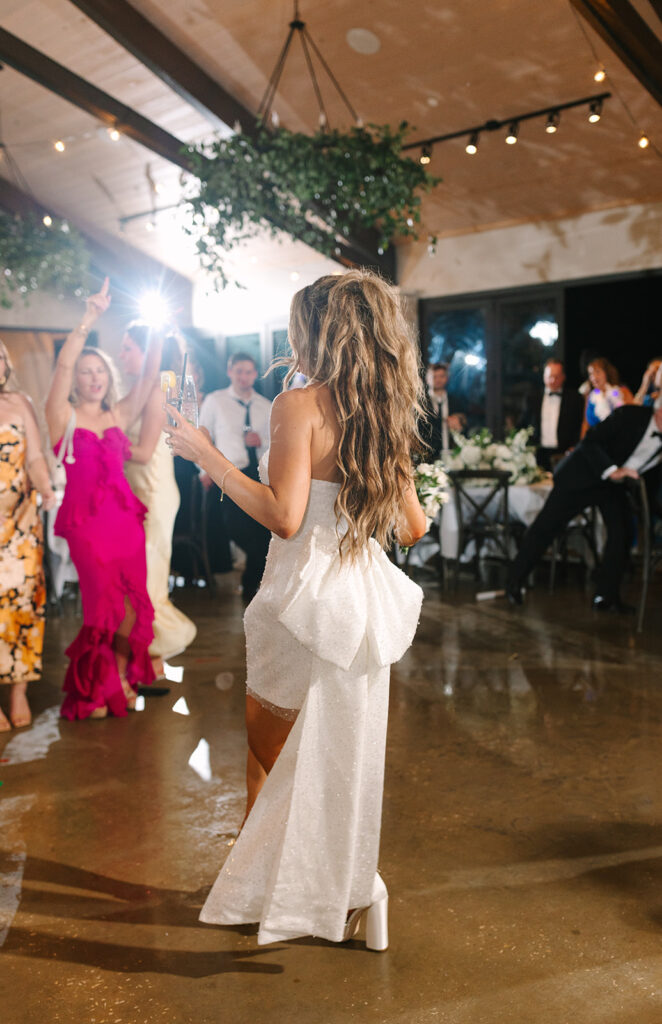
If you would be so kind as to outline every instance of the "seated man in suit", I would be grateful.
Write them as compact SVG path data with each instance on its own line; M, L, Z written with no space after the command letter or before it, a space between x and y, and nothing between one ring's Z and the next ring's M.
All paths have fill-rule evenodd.
M453 447L452 432L461 432L466 425L466 417L461 413L451 413L449 407L448 385L449 377L449 369L446 363L429 364L426 374L427 387L425 417L421 424L421 433L428 449L425 458L429 460L436 460L446 451Z
M630 528L630 515L623 481L644 477L651 500L659 484L662 459L662 403L653 408L628 405L617 409L606 419L589 430L582 441L559 465L555 473L553 488L545 505L524 536L520 550L511 567L507 588L508 599L515 604L522 604L522 588L527 577L550 544L572 518L589 505L600 508L607 530L606 546L596 576L596 593L592 601L594 609L623 611L628 610L620 601L620 587L626 563ZM662 386L662 366L656 376L656 387Z
M532 440L537 447L536 456L539 466L546 471L552 469L554 456L563 455L579 442L584 412L584 399L577 390L566 386L563 363L555 358L549 358L545 364L543 376L544 388L536 388L528 395L518 423L518 428L533 426L534 432Z

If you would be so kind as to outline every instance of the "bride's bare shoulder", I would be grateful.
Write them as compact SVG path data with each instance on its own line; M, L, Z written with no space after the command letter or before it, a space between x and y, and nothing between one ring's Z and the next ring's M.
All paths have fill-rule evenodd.
M331 399L327 388L322 386L310 386L302 388L296 388L282 393L275 398L272 409L280 415L303 417L315 417L330 404Z

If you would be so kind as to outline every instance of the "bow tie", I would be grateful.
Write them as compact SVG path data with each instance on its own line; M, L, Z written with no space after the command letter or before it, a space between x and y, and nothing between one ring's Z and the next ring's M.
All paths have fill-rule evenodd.
M651 435L653 438L657 437L657 438L662 440L662 432L658 431L653 431Z
M549 397L555 397L561 399L562 397L562 392L560 391L547 391L546 394Z

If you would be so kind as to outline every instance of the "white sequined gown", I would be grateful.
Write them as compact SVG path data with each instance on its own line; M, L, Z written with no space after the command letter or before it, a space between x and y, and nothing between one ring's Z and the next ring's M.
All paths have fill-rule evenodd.
M378 862L390 665L398 660L412 642L420 612L422 591L388 559L375 540L358 562L340 564L334 505L339 485L313 479L307 509L299 531L289 540L272 537L261 589L245 611L248 692L275 713L297 721L201 911L201 921L226 925L259 922L258 944L311 935L341 941L348 909L369 904ZM266 454L259 469L266 480Z

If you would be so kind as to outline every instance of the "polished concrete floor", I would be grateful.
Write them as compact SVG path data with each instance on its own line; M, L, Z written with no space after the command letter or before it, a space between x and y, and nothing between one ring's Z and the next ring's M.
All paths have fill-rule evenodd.
M368 953L360 940L340 947L312 939L257 948L253 928L222 929L198 924L197 913L243 815L243 611L232 574L220 578L217 593L181 589L176 601L199 622L199 640L175 664L183 666L183 682L171 681L169 695L146 699L144 711L123 720L63 722L56 717L65 646L78 628L73 609L49 620L46 679L32 688L35 726L0 738L0 1018L4 1024L67 1022L71 1024L265 1024L292 1020L305 1024L361 1021L387 1024L660 1024L662 1013L662 696L659 584L654 588L645 633L639 638L626 618L596 615L573 575L551 595L540 585L520 611L500 601L476 602L469 578L450 596L422 573L427 596L416 644L393 673L381 863L390 892L391 948L384 954Z

